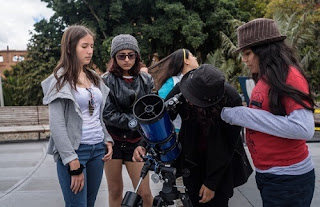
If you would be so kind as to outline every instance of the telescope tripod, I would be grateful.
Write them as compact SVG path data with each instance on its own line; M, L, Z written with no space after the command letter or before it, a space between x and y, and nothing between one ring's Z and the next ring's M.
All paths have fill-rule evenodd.
M141 197L137 193L137 192L142 181L148 173L149 170L155 172L152 177L152 180L155 182L161 180L163 181L163 187L159 194L154 198L152 207L160 207L164 206L173 205L175 200L180 199L185 207L193 207L188 195L186 193L182 193L178 190L178 186L175 185L176 175L176 168L166 166L162 163L152 158L143 158L146 159L144 166L141 171L140 179L138 184L134 192L129 192L131 191L126 192L125 196L122 201L121 206L124 207L138 207L142 206L142 201ZM183 187L185 186L180 186Z

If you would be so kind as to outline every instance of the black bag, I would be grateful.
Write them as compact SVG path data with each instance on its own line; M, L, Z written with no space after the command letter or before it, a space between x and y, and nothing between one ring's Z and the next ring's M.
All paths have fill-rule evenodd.
M252 174L253 170L247 156L242 143L241 144L240 142L241 146L238 145L235 150L235 152L232 161L232 166L234 170L234 172L238 172L233 174L234 182L234 187L237 187L242 185L246 183L250 175Z

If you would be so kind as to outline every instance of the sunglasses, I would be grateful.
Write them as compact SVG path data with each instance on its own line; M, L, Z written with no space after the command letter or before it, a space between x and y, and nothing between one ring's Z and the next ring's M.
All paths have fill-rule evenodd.
M93 95L91 90L93 89L89 88L86 88L86 89L90 94L90 99L88 103L89 112L90 116L92 116L94 111L95 104Z
M129 60L135 59L136 57L136 53L130 53L128 54L120 54L116 55L116 58L119 60L125 60L127 56Z

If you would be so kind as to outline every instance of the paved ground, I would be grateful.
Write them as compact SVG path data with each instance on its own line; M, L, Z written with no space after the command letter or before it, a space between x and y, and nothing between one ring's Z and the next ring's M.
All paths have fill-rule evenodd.
M0 144L0 207L59 207L64 205L63 198L59 186L56 174L55 165L52 156L46 154L47 141L40 142L32 142L16 143ZM255 184L254 175L249 178L248 183L236 189L234 195L230 201L230 207L262 207L260 196ZM316 186L315 195L312 203L312 207L320 207L320 149L320 143L308 143L312 156L316 166ZM104 177L97 199L96 207L108 207L107 201L108 193L106 182ZM152 193L157 196L162 187L161 183L155 184L151 182ZM127 175L124 171L125 183L125 187L124 191L133 190Z

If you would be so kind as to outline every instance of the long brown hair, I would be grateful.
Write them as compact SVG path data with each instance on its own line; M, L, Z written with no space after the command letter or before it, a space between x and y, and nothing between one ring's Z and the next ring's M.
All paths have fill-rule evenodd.
M184 59L188 59L189 57L190 51L186 49L178 49L157 63L153 65L148 68L150 73L154 79L155 83L155 90L159 90L168 78L175 76L182 72L184 65Z
M77 55L76 54L76 47L80 39L87 35L91 35L95 40L95 35L91 30L86 27L82 25L73 25L68 28L64 33L61 40L61 54L60 59L57 65L54 70L54 75L57 80L56 87L58 91L68 82L71 86L73 88L76 90L76 85L80 71L79 69L80 67ZM100 79L98 75L92 72L89 68L92 64L91 60L89 65L84 65L82 69L85 73L88 79L96 86L98 86ZM59 69L63 67L64 69L62 74L58 74Z

